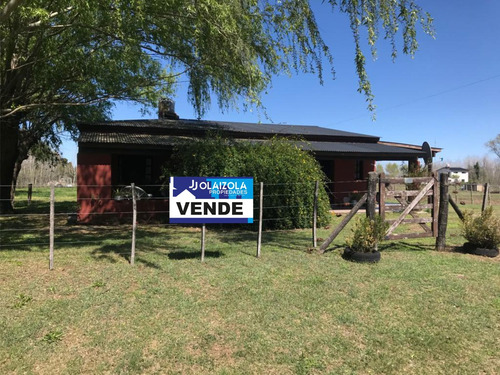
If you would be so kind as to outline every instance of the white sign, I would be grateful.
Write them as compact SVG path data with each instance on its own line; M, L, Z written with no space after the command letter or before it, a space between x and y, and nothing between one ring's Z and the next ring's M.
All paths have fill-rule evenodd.
M169 203L170 223L253 223L253 178L243 177L170 177L170 192Z

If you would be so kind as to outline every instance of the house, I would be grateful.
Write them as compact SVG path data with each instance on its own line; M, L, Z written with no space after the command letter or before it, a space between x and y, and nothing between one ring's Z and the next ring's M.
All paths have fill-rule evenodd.
M449 183L468 183L469 181L469 170L464 168L458 167L453 167L447 166L436 170L439 175L443 173L448 173L449 177L448 178Z
M379 137L314 126L282 125L180 119L171 108L160 106L159 119L115 121L78 124L80 134L78 142L77 175L78 184L77 197L80 207L79 222L93 222L99 214L116 213L122 216L129 214L131 210L131 200L115 198L122 187L135 183L147 199L141 199L138 203L139 212L166 212L168 208L167 192L161 190L161 181L162 168L169 160L175 146L179 141L197 137L205 137L209 131L216 131L227 137L239 140L262 141L276 136L291 137L299 137L307 142L297 142L305 149L312 151L327 176L332 182L329 186L333 204L338 204L348 200L358 192L366 189L366 180L369 172L375 171L377 161L387 160L407 161L411 164L417 164L419 159L429 160L441 149L432 148L426 143L422 146L395 143L381 142Z

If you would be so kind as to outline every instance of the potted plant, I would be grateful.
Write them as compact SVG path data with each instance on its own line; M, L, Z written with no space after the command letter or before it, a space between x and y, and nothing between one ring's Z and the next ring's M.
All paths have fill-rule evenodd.
M362 218L358 221L352 231L352 235L346 239L347 247L343 254L343 259L359 262L365 262L372 263L380 261L380 253L378 250L378 243L383 240L387 231L389 224L383 220L380 216L376 216L373 220L367 217Z
M473 254L491 257L495 257L499 255L500 235L500 218L493 215L493 207L490 206L482 212L480 216L474 215L471 210L464 212L464 219L462 225L462 233L467 241L462 248L467 252Z

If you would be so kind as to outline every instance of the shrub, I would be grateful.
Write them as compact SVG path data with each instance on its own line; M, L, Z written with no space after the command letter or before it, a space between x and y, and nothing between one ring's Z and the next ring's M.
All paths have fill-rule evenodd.
M373 252L377 250L378 243L383 240L387 231L389 224L383 220L380 216L376 216L373 220L367 217L365 217L357 221L355 226L352 231L352 235L346 239L347 246L351 248L353 251L362 252Z
M477 248L483 248L492 249L497 247L500 243L500 218L493 216L493 207L490 206L482 212L480 216L475 216L472 211L468 211L464 212L464 218L462 228L463 235L471 245Z
M325 182L326 178L319 164L311 154L300 149L293 140L278 138L259 142L237 141L224 138L216 134L210 134L204 139L193 139L177 146L172 155L171 159L165 167L163 176L167 181L169 176L197 176L254 177L254 187L255 207L258 207L259 182L264 182L264 215L263 228L268 229L286 229L311 227L314 196L314 189L315 181ZM330 221L328 196L321 183L318 198L318 226L326 225Z

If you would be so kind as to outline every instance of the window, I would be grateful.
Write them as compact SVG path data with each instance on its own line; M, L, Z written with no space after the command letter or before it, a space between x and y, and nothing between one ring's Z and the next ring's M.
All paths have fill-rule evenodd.
M129 185L134 182L137 186L146 185L150 185L154 183L156 179L152 157L141 155L115 155L112 166L112 180L114 185Z
M355 165L355 174L354 176L355 180L362 180L364 177L364 164L363 160L356 160Z

